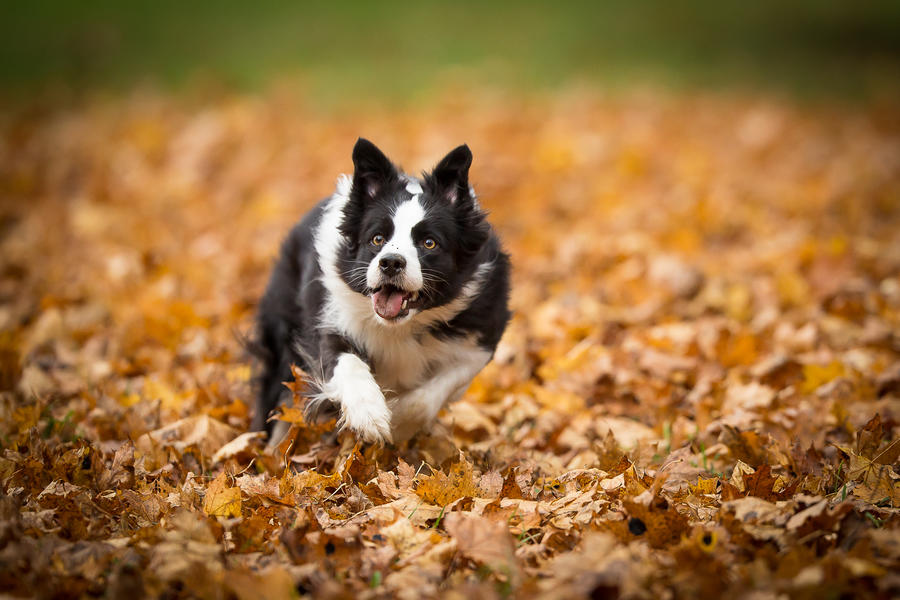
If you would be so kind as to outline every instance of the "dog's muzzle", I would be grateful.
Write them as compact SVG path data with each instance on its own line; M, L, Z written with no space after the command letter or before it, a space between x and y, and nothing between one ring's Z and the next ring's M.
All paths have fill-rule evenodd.
M400 319L408 315L411 309L420 307L420 296L418 291L411 292L392 284L385 284L373 291L372 296L373 308L377 315L388 321L392 321Z

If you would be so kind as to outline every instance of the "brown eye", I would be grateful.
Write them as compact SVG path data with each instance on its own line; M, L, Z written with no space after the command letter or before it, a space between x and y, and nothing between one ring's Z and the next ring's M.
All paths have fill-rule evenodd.
M385 240L384 236L380 234L376 234L372 239L371 242L373 245L380 246L384 244Z
M423 242L423 247L429 250L436 248L437 244L434 240L430 238L426 238Z

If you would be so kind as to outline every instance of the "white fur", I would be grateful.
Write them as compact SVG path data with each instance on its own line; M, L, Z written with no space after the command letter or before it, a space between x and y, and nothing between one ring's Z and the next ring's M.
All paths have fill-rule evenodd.
M423 193L423 190L420 183L417 179L410 177L405 178L407 181L406 190L415 197Z
M341 417L337 425L341 428L349 428L361 439L368 442L391 441L391 432L390 428L391 416L380 388L373 378L368 366L358 356L348 353L339 355L332 377L322 388L320 394L324 397L340 403Z
M369 288L378 288L382 283L379 262L386 254L398 254L404 258L406 263L400 286L407 291L419 291L423 285L423 279L416 246L412 236L412 230L425 216L424 209L419 201L418 195L414 195L412 199L404 202L397 206L392 217L394 228L392 236L384 245L381 250L370 262L367 272L367 284Z
M363 438L390 439L390 427L386 430L382 418L387 410L384 394L388 395L396 413L396 433L403 439L421 427L431 423L443 405L461 394L471 380L491 357L471 339L440 339L428 334L427 329L437 323L450 321L469 306L493 268L493 263L487 262L479 265L472 279L465 284L459 296L446 305L426 310L411 310L407 317L389 324L375 313L370 298L351 289L341 277L337 265L337 252L343 240L339 231L344 207L349 198L351 179L347 176L342 176L317 228L314 242L327 294L321 317L322 328L344 335L365 351L372 361L375 376L360 359L348 354L342 355L338 362L344 364L323 387L321 396L340 403L343 425L350 428ZM408 237L412 227L422 219L415 212L422 207L415 195L399 219ZM395 216L395 239L398 231L397 209ZM359 363L352 368L350 360L350 356Z
M423 427L429 428L436 418L439 411L446 403L454 401L462 395L472 380L491 358L491 354L470 340L445 343L444 353L449 354L447 362L434 374L429 377L422 385L388 400L391 411L391 429L395 443L407 440Z

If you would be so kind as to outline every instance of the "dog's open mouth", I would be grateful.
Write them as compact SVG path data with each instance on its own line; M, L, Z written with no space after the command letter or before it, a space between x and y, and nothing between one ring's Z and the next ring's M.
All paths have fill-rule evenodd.
M390 284L386 284L373 291L372 296L373 307L376 313L382 318L386 320L394 320L407 316L411 308L417 308L419 305L419 292L410 292Z

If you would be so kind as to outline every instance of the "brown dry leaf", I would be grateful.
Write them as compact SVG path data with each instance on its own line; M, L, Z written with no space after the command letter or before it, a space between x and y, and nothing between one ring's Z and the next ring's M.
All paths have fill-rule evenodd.
M679 542L681 538L688 530L688 520L664 500L658 499L646 505L642 503L629 500L622 501L626 514L626 519L622 521L607 522L606 524L622 541L630 541L636 539L645 539L653 548L664 548Z
M516 479L516 473L517 469L513 468L508 471L503 481L499 494L500 497L514 499L524 499L522 491Z
M515 586L518 582L520 577L519 567L515 557L513 543L505 524L464 512L452 512L444 518L444 527L456 542L459 552L505 577Z
M766 500L773 501L778 498L778 494L774 489L777 482L777 479L771 475L771 467L768 465L761 465L752 473L745 473L742 478L743 488L744 493L749 496L755 496Z
M415 106L320 111L300 92L278 86L252 95L225 89L197 95L147 89L68 101L64 94L0 103L0 586L15 597L501 597L571 598L594 597L897 597L900 418L900 278L897 121L889 95L875 101L803 103L744 92L724 96L686 91L604 95L581 86L534 96L468 88ZM332 435L335 423L306 423L301 414L310 376L294 367L286 385L296 401L280 415L291 427L282 445L264 450L257 434L247 434L255 393L255 368L242 342L254 338L255 315L278 245L291 223L334 189L334 177L350 165L346 140L370 130L372 139L414 170L434 165L448 147L467 141L476 152L470 179L512 259L512 320L492 359L459 400L440 413L435 429L397 446L358 445L349 432Z
M852 491L853 495L873 504L881 504L887 502L891 506L900 506L900 474L894 471L892 465L900 454L900 438L879 451L877 441L873 444L863 444L863 448L872 458L862 456L844 446L835 446L849 458L849 471L847 475L847 480L857 482Z
M391 500L395 500L400 497L401 493L397 485L396 478L393 473L381 471L377 475L377 481L376 485L385 498Z
M279 413L276 416L277 420L283 421L294 424L301 425L301 426L306 424L303 414L303 410L301 408L294 406L282 406Z
M207 489L203 504L203 509L205 513L212 516L229 517L239 517L241 514L241 488L229 486L230 477L223 471L210 483Z
M823 385L828 383L845 374L845 369L843 364L837 361L834 361L827 365L809 364L803 366L803 374L804 380L801 385L801 391L808 393L813 392Z
M236 596L240 600L290 600L296 597L296 589L293 578L285 568L280 566L276 566L257 573L249 570L229 570L225 576L225 583Z
M472 465L462 455L459 461L451 466L449 476L440 471L436 471L432 476L423 477L415 491L427 503L445 507L452 502L464 497L476 497L481 494L474 476Z
M295 398L301 397L306 392L308 385L309 377L307 373L294 364L291 364L291 373L294 380L282 383L293 393ZM291 407L282 407L285 408L293 408Z
M398 475L398 486L401 491L406 491L410 490L416 477L416 471L401 458L398 461L397 471Z
M769 455L765 445L767 440L754 431L741 431L729 425L726 425L719 440L726 445L737 460L741 463L745 463L751 466L759 466L766 463Z
M212 457L212 462L217 463L227 459L257 452L261 449L261 445L254 443L264 438L263 432L247 432L238 436L221 447Z
M293 494L298 501L301 499L320 500L335 492L342 485L342 476L338 473L324 475L314 471L304 471L290 475L286 472L281 481L280 487L282 498Z
M734 467L729 483L742 492L745 492L746 488L744 481L745 477L752 475L755 471L753 468L739 460Z
M208 596L222 584L223 572L222 549L205 519L197 515L184 511L178 511L171 520L172 529L164 532L152 548L148 570L154 575L149 592L158 594L171 585L185 589L190 595L201 596Z
M117 449L113 459L112 464L101 476L98 485L101 489L118 488L129 488L133 486L134 482L134 445L131 440L127 440Z
M136 442L136 449L143 453L150 453L154 446L169 446L182 450L190 446L197 446L206 457L211 457L223 446L240 433L233 428L206 415L201 415L185 418L141 436Z
M698 476L696 485L691 485L690 490L695 494L701 495L708 494L716 494L718 483L718 478L711 478L705 479Z

